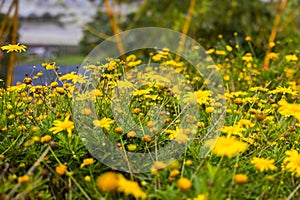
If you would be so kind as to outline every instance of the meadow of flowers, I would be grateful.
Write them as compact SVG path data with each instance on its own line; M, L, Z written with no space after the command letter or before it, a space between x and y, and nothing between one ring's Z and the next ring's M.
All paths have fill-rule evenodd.
M0 90L0 189L1 199L189 199L193 200L218 199L300 199L300 151L299 147L300 111L299 50L283 50L274 46L274 51L269 54L270 64L268 68L263 67L263 59L254 54L251 37L244 38L249 47L241 47L238 39L230 42L225 41L220 34L215 46L204 52L213 59L216 65L210 67L222 74L225 92L223 96L214 96L207 86L208 81L193 70L192 66L183 59L179 59L166 48L161 50L151 49L143 53L137 52L118 59L107 59L107 63L91 63L82 67L89 75L77 72L60 74L59 63L40 63L46 68L46 73L34 71L33 75L24 77L23 83ZM130 164L128 173L106 165L97 160L113 160L111 152L118 151L124 152L124 162L130 160L128 152L147 154L151 152L158 152L160 146L175 145L184 152L175 159L168 160L158 156L149 162L138 160ZM172 68L175 74L181 74L185 81L178 87L161 85L152 80L151 63L162 70ZM224 117L224 123L216 129L219 134L203 141L209 131L214 112ZM135 69L142 63L146 64L149 76L133 73L125 77L126 71ZM179 102L197 107L198 116L190 112L182 119L183 105ZM26 51L26 47L21 45L10 45L1 48L9 53ZM104 145L104 136L116 145L107 145L106 151L97 151L98 146ZM176 75L170 74L165 76L156 76L156 80L166 83ZM96 86L90 89L89 77L99 75ZM162 117L153 119L153 105L161 105L155 110ZM144 79L143 84L136 86L129 80ZM203 147L208 147L210 151L203 157L199 153ZM129 117L133 124L116 122ZM136 169L142 165L144 172L138 174ZM88 151L87 144L91 146L92 151ZM128 99L122 95L131 94ZM52 81L43 84L45 79ZM74 97L78 104L73 104ZM168 151L172 155L177 153ZM118 90L113 89L118 85Z

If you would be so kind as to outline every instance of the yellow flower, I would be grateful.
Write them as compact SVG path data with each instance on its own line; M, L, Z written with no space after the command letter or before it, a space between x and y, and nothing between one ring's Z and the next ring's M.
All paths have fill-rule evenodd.
M47 135L43 136L40 140L41 143L45 143L50 141L52 139L50 135Z
M185 191L189 190L192 186L192 182L188 179L184 177L180 178L177 182L177 187L184 191Z
M136 60L138 61L132 61L127 64L128 67L133 67L138 65L142 63L142 61L140 60Z
M50 86L53 88L55 88L59 86L58 82L54 81L56 82L51 82Z
M207 50L206 53L207 54L211 54L215 52L215 49L212 48L212 49Z
M31 84L32 83L32 79L28 77L25 77L23 80L24 83L27 84Z
M100 120L94 120L93 123L95 127L99 127L104 128L107 130L111 129L110 128L110 125L114 123L114 120L113 120L109 118L103 117L105 118L103 118Z
M151 136L147 135L146 134L143 138L142 136L142 140L146 142L151 142L152 140Z
M224 77L223 77L225 81L229 81L230 80L230 76L228 75L224 75Z
M280 53L276 53L272 52L270 53L269 53L268 57L273 60L276 60L278 58L279 54Z
M278 110L279 113L284 116L288 116L293 115L300 123L300 104L291 104L285 101L286 100L282 100L278 103L280 106Z
M251 164L253 164L258 171L261 172L268 170L276 170L277 168L274 164L274 159L264 158L258 158L256 157L251 160Z
M18 130L23 131L27 130L27 129L24 125L20 125L19 127L18 125Z
M213 153L219 156L224 156L231 157L239 153L240 153L244 152L247 148L248 147L247 143L240 141L234 137L226 137L222 136L218 138L212 150ZM208 144L213 141L208 141L207 144Z
M118 175L116 173L112 172L106 172L97 178L96 183L97 186L101 191L106 192L112 192L117 190L118 188Z
M212 113L214 110L214 108L212 107L207 107L205 110L206 113Z
M145 95L151 93L149 92L153 90L151 88L147 88L147 89L136 90L132 92L132 95L135 96L140 96Z
M30 181L30 177L27 175L23 175L25 176L18 177L18 183L22 184L25 183L29 182Z
M130 131L127 133L127 137L130 138L134 138L136 136L136 132L132 131Z
M216 54L219 55L226 55L226 52L222 50L216 50Z
M243 184L247 183L248 180L248 176L244 174L235 174L233 180L234 178L235 183L240 184L240 185Z
M195 200L207 200L208 199L208 195L206 194L200 194L196 197L192 199Z
M182 67L184 64L184 62L177 62L173 60L169 60L164 62L161 64L169 66Z
M83 162L80 167L81 168L85 166L91 165L96 161L92 158L87 158L83 160Z
M226 50L230 52L233 50L231 46L227 45L226 46Z
M128 144L127 147L128 150L131 151L137 150L135 149L137 148L136 144Z
M208 105L211 101L211 92L207 90L197 90L199 91L192 92L188 92L184 97L183 102L185 103L189 103L193 104L198 103L200 105L204 105L202 104Z
M119 134L123 133L123 131L122 127L116 127L114 130L115 133Z
M298 57L295 55L286 55L285 58L287 61L291 61L294 62L298 61Z
M249 120L245 119L241 119L238 123L239 126L243 126L248 128L251 127L255 126L255 124L254 124Z
M55 67L56 63L57 62L53 62L51 63L42 63L42 66L46 68L46 70L51 70L55 69L56 65Z
M201 128L205 127L205 126L204 122L199 122L198 121L197 126Z
M74 128L74 124L71 120L70 122L69 119L70 115L68 115L65 119L64 121L54 120L53 125L54 123L54 127L53 127L48 130L54 133L52 134L55 134L62 131L66 130L68 133L68 137L71 137L72 135L72 131Z
M222 128L222 132L225 133L227 133L227 136L230 137L232 135L237 135L241 137L243 137L242 132L245 131L245 128L240 127L240 125L235 125L233 126L225 126Z
M252 54L251 53L247 53L242 57L242 61L243 60L246 62L252 62L253 60Z
M284 153L288 156L284 159L283 164L283 169L286 171L288 171L296 174L297 177L300 177L300 155L297 150L288 150Z
M170 172L170 177L174 177L180 174L180 171L177 169L175 169Z
M191 160L187 160L187 162L186 160L184 164L188 166L192 165L193 161Z
M166 130L165 133L169 135L169 139L171 140L175 140L173 139L176 138L180 130L176 125L176 129L174 130Z
M62 164L61 164L57 166L55 172L56 170L56 173L62 176L63 175L66 173L67 169L66 165Z
M136 59L136 55L132 54L131 54L127 57L126 58L126 62L135 61Z
M108 71L112 71L116 68L117 64L117 62L113 60L114 61L110 61L110 63L108 65L107 69ZM128 57L127 56L127 58L128 58Z
M60 81L71 80L75 80L76 78L76 73L75 72L71 72L71 73L66 74L60 77L59 79ZM42 66L47 66L48 64L47 63L43 63Z
M270 42L269 45L270 48L273 48L276 44L274 42Z
M250 36L246 36L245 41L249 41L247 42L252 41L252 38Z
M166 56L162 54L154 54L156 55L152 56L152 59L155 61L159 61L163 58L166 58Z
M285 95L286 94L297 95L297 92L292 90L290 87L286 87L288 88L279 86L277 88L268 92L270 94L274 94L281 93Z
M88 182L91 180L91 177L87 175L87 176L84 177L84 179L87 183Z
M84 115L91 115L92 113L93 112L89 109L87 108L83 108L85 109L82 109L81 113Z
M126 196L129 195L133 195L136 199L140 198L142 199L146 199L147 197L147 195L143 192L138 183L134 181L128 180L125 178L120 174L118 174L118 190L119 192L123 192Z
M142 61L140 60L136 60L136 56L133 54L129 55L126 59L126 62L128 62L127 66L129 67L133 67L142 63Z
M284 70L286 74L286 77L289 78L293 76L293 74L297 71L294 69L285 68Z
M8 44L10 45L2 46L1 48L2 50L6 50L7 52L7 53L15 51L16 52L17 52L21 53L22 51L26 52L26 48L28 48L24 45L19 45L19 43L15 45Z

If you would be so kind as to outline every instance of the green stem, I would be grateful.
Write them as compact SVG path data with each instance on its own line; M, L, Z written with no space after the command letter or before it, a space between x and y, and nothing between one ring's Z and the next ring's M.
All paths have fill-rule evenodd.
M67 171L66 174L75 184L82 193L86 198L86 199L91 200L91 199L80 185L75 179L72 175L72 172ZM52 154L59 164L61 164L60 160L58 158L52 149L50 147L50 150Z

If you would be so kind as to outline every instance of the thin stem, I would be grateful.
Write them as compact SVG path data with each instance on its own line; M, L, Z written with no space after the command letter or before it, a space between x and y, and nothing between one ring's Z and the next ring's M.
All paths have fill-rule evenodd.
M287 198L287 200L293 199L292 198L297 191L300 187L300 182L295 189L293 191Z
M41 155L35 162L32 166L27 172L26 175L31 175L34 170L40 165L41 161L43 161L50 149L51 149L50 146L48 146ZM10 197L12 197L16 191L20 186L22 184L18 183L13 187L13 188L8 195Z
M91 200L91 199L80 185L75 179L72 175L72 172L67 171L66 174L75 184L85 197L89 200ZM61 164L60 160L58 158L52 149L50 147L49 151L50 150L52 154L59 164Z
M187 16L182 30L183 35L182 33L179 43L179 46L177 52L177 54L175 60L178 61L183 50L183 49L185 42L186 38L186 34L187 34L191 23L193 12L194 14L194 9L196 2L196 0L191 0L190 3Z
M270 36L268 46L264 60L263 68L266 69L268 69L269 68L270 58L269 54L271 53L273 47L272 43L274 43L279 26L283 11L285 9L288 0L282 0L280 5L279 8L279 9L275 18L274 23Z
M123 55L124 55L125 51L124 50L123 44L120 37L117 34L119 33L119 29L115 19L112 11L108 0L104 0L104 4L106 9L107 16L108 14L110 24L113 30L113 32L116 36L116 40L118 49L120 54Z
M11 44L16 45L17 43L18 25L18 6L19 8L18 2L19 2L18 0L14 0L15 11L14 13L13 20L13 24L12 37ZM15 53L11 53L9 58L9 62L7 75L7 79L6 86L8 87L12 85L13 73L14 69L15 57Z

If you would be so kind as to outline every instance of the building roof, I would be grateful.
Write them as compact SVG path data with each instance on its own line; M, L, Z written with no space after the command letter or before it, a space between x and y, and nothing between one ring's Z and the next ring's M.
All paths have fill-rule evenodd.
M20 42L28 45L78 45L83 35L83 25L92 20L98 9L105 11L105 8L99 6L101 0L19 0L19 16L21 20L19 31L20 38L19 39ZM121 4L113 8L114 10L122 15L124 15L137 9L138 4ZM12 1L6 1L0 12L6 13Z
M20 37L19 41L24 44L31 45L47 45L62 46L60 45L74 46L78 45L83 35L82 29L79 26L75 25L68 25L60 26L59 24L55 23L31 22L27 22L29 23L23 23L19 30Z

